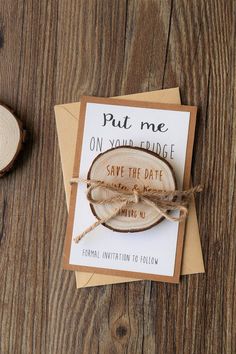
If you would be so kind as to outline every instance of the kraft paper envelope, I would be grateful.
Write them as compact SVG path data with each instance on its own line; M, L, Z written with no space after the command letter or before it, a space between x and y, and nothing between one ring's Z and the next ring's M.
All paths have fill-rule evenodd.
M70 189L70 182L73 170L74 158L76 143L78 122L79 116L80 102L60 105L55 106L56 123L59 143L63 174L64 183L66 195L67 209L69 205ZM204 273L204 267L200 239L194 199L190 206L186 229L185 240L183 254L182 268L181 275L199 273ZM119 283L126 282L137 281L137 279L128 278L124 277L107 275L103 275L96 273L80 272L76 272L76 280L77 288ZM178 88L155 91L124 96L119 96L119 98L164 103L181 104L179 88Z

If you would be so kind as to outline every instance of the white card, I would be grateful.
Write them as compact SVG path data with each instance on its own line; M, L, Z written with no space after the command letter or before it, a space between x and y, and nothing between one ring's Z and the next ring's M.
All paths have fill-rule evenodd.
M176 177L178 189L187 188L189 183L192 150L196 111L195 107L171 105L86 97L81 100L81 116L78 136L74 175L86 179L90 167L94 159L102 152L115 147L128 145L147 149L156 153L167 160L173 168ZM73 241L75 237L96 221L86 197L87 184L79 184L73 187L64 257L64 266L68 269L77 269L114 274L145 278L149 275L151 279L174 282L178 282L180 270L184 229L184 223L174 222L165 220L146 231L131 233L114 232L101 224L90 232L77 243ZM137 167L134 160L133 165ZM179 212L175 212L177 217Z

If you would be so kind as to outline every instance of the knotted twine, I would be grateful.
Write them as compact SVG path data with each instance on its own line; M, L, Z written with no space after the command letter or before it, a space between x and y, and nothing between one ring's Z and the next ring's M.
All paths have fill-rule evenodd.
M111 205L117 203L121 205L108 216L98 220L87 228L80 234L74 238L75 243L77 243L87 234L101 224L104 224L118 215L124 207L125 207L137 204L141 202L154 209L157 213L162 215L166 219L170 221L182 221L187 217L188 211L188 205L191 198L194 194L203 190L203 186L199 185L184 191L175 190L173 191L158 190L152 189L147 190L145 189L142 190L138 188L129 189L124 186L116 185L103 181L91 179L72 178L70 182L72 184L84 183L88 185L87 194L87 201L93 205ZM92 192L97 189L114 192L117 193L110 197L104 197L96 199L92 198ZM169 211L173 211L176 210L180 211L180 216L176 217L169 214Z

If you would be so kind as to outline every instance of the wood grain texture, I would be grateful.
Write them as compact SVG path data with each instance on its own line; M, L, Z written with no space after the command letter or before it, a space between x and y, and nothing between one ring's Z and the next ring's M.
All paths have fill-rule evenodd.
M236 352L235 240L235 169L236 165L235 72L236 4L234 0L81 0L18 0L0 1L0 100L14 109L30 133L21 162L17 163L13 172L0 180L0 353L86 353L170 354L177 353L230 354ZM59 153L54 121L53 104L78 101L81 95L113 96L176 86L180 86L183 103L197 105L199 109L192 174L195 183L204 182L205 190L197 201L197 207L206 271L206 275L183 276L180 286L149 281L76 290L74 274L61 270L61 259L67 217Z

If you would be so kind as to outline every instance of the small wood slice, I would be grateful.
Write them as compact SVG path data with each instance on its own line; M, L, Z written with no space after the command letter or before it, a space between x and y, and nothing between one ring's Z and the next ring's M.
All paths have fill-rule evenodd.
M142 191L144 188L171 191L176 189L176 182L172 167L169 163L155 153L144 149L125 146L111 149L97 156L93 162L88 173L88 179L92 179L104 181L115 185L124 186L131 190L135 187ZM124 232L136 232L148 229L163 220L162 215L157 213L153 208L149 207L143 202L140 201L139 203L123 208L119 214L103 225L115 231ZM120 207L120 203L105 205L90 205L92 211L98 220L100 220L107 217ZM93 191L92 197L95 199L105 199L117 194L117 192L110 191L99 188Z
M21 124L10 110L3 105L0 105L0 177L2 176L11 169L21 149L24 138L24 132L22 128Z

